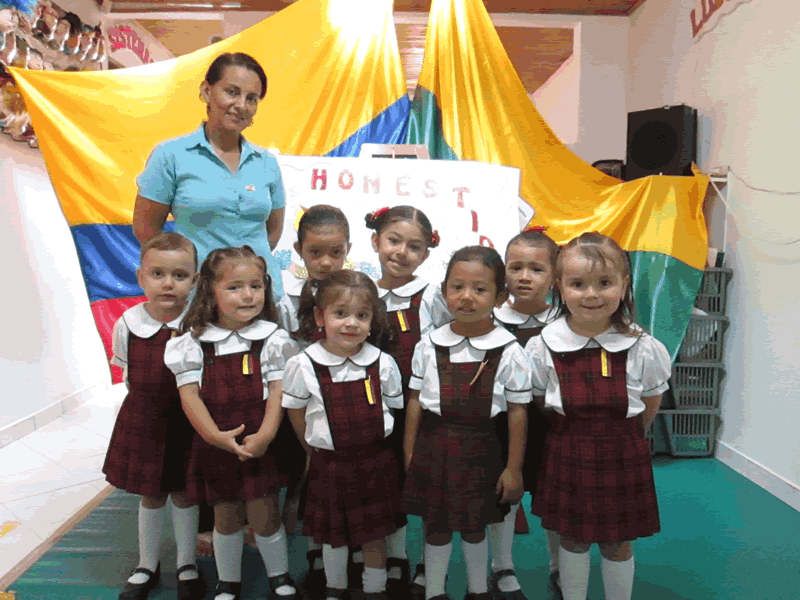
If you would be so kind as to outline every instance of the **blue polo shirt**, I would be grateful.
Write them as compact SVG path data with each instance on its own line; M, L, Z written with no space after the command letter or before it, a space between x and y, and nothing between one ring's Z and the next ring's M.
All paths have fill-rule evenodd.
M267 261L272 279L273 293L278 299L282 294L282 282L279 268L271 253L267 235L266 222L272 210L285 206L285 195L280 171L275 155L242 139L238 171L234 175L216 154L207 140L202 125L191 134L164 141L156 146L149 156L145 169L136 179L141 197L169 206L175 222L175 231L190 239L197 247L200 262L215 248L249 245Z

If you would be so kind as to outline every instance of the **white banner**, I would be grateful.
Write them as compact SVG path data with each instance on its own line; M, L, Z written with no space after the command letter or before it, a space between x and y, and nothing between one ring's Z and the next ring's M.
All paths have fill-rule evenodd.
M303 210L318 204L329 204L341 209L349 220L352 248L345 267L366 273L375 279L381 276L380 264L370 242L372 231L366 228L364 217L368 213L385 206L409 205L422 209L440 235L440 244L416 273L431 283L441 282L448 262L454 251L465 246L479 244L495 247L502 256L508 242L533 215L527 204L521 207L519 196L520 171L516 168L466 161L420 160L373 158L336 158L278 155L286 193L286 223L280 243L273 253L283 269L298 277L306 276L302 261L292 247L297 240L297 224Z

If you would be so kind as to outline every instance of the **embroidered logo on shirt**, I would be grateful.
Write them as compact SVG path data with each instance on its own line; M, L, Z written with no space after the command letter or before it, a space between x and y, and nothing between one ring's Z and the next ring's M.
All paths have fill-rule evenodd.
M245 186L245 190L248 192L254 192L256 189L254 185L252 184L248 184Z

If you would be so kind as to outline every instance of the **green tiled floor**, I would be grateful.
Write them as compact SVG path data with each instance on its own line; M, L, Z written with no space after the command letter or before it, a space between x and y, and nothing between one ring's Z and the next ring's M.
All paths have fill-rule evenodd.
M636 578L633 597L638 600L798 600L800 594L800 514L714 459L679 459L657 458L655 468L663 530L661 534L636 542ZM123 578L136 563L136 497L116 491L54 546L10 587L19 600L115 600ZM531 534L516 537L514 551L519 579L530 600L546 599L547 557L544 536L535 517L529 517ZM267 597L268 580L257 552L247 550L244 561L244 598ZM149 597L159 599L175 598L174 562L175 550L171 535L166 535L163 549L165 574L161 587ZM448 593L456 600L465 594L465 573L461 553L456 542L451 565ZM588 598L594 600L604 599L598 554L595 548ZM305 542L301 539L291 539L291 569L297 577L305 567ZM407 544L412 562L418 558L421 548L419 521L412 519ZM213 578L213 560L202 560L201 567Z

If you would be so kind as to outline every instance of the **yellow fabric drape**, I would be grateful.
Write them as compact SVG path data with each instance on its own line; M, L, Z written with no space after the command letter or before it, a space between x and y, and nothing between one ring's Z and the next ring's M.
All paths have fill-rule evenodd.
M77 73L11 70L25 98L54 185L70 225L131 223L136 190L135 177L142 171L147 157L158 142L194 131L205 117L205 105L199 98L199 86L213 58L224 52L245 52L256 58L267 72L268 91L258 110L254 125L244 133L251 142L289 154L322 155L329 152L407 93L398 50L390 0L301 0L243 32L178 59L123 70Z
M518 167L522 172L521 195L537 212L530 224L547 226L549 235L561 244L586 231L598 231L613 238L627 250L659 252L673 257L697 269L703 269L707 251L707 231L702 209L709 178L697 171L693 177L653 176L625 183L603 174L579 158L560 141L534 107L509 59L481 0L433 0L426 39L426 54L418 84L433 93L440 107L445 141L460 159L475 160Z

